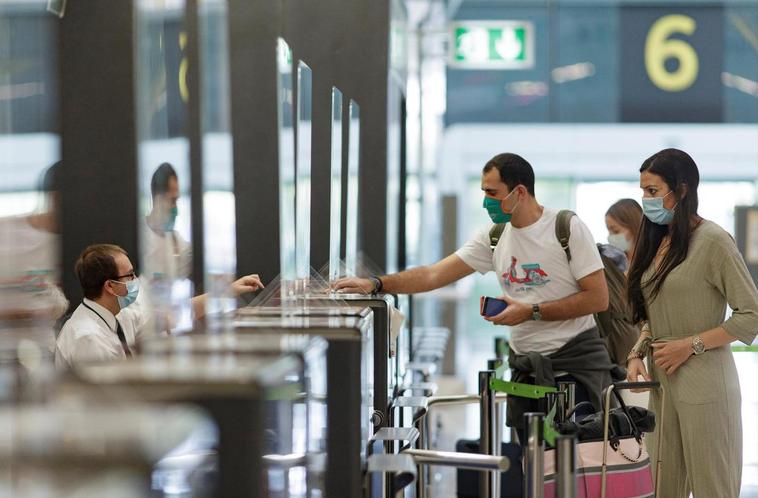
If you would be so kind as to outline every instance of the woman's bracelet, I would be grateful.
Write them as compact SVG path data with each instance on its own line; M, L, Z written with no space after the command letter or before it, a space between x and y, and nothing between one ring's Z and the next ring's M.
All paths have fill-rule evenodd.
M627 361L637 358L641 359L645 357L649 351L650 345L652 342L652 337L645 335L634 345L631 351L627 357Z

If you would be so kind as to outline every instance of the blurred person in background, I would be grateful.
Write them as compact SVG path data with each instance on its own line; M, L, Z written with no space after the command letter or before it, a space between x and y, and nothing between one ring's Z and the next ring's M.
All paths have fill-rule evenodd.
M643 215L641 206L634 199L621 199L610 206L605 216L605 221L607 229L609 233L608 240L609 244L624 252L628 263L632 261L635 245L641 224ZM625 265L621 269L626 273L629 265Z
M68 307L68 302L60 287L60 249L59 206L60 178L62 162L58 161L48 168L41 177L39 188L41 200L36 212L0 218L0 321L38 319L51 325L65 313Z
M633 253L643 216L641 206L634 199L621 199L610 206L605 215L605 222L609 233L608 240L609 244L597 244L604 264L609 293L609 309L596 314L595 319L607 344L612 360L621 367L625 368L628 353L639 339L639 329L632 319L627 290L628 283L626 275ZM620 392L626 403L633 406L648 407L648 392L635 393L625 390Z
M665 389L650 391L650 407L663 418L657 422L665 435L661 455L655 454L660 430L651 433L651 461L663 461L659 497L685 498L691 494L696 498L736 498L740 495L742 463L742 441L741 396L737 370L730 346L735 340L750 345L758 332L758 290L731 235L718 225L698 215L699 171L693 159L680 149L665 149L646 159L639 170L644 218L628 277L628 292L634 321L643 325L640 339L628 355L627 372L629 382L640 379L661 381ZM650 373L642 360L646 358L650 361ZM725 320L728 305L732 310L731 316ZM660 412L665 396L665 414Z
M176 222L179 214L178 203L181 192L176 170L170 163L164 162L154 171L150 181L151 201L151 209L140 228L142 255L142 269L140 277L142 285L142 291L134 307L153 316L155 321L146 322L147 327L170 332L180 320L181 309L186 309L188 303L192 319L199 320L205 316L208 293L192 297L190 278L192 274L192 245L176 229ZM263 285L257 274L250 274L230 283L227 294L233 297L262 289Z
M176 222L178 215L178 200L180 196L180 191L177 174L174 167L168 163L163 163L153 172L150 185L152 205L149 214L145 217L141 232L142 236L143 273L149 280L157 276L165 276L169 278L190 278L192 269L192 245L180 235L176 229Z

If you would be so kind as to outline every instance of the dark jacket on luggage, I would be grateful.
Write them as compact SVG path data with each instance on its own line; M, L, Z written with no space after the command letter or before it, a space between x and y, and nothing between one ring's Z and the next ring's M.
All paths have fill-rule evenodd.
M508 360L512 373L511 382L529 383L530 376L534 375L534 384L552 387L556 385L554 371L566 372L583 384L596 411L602 410L602 391L614 380L623 380L626 373L611 361L604 341L600 336L598 330L595 326L579 334L555 352L546 356L535 352L517 356L511 349ZM507 426L523 429L523 415L528 409L530 399L509 396L507 400Z

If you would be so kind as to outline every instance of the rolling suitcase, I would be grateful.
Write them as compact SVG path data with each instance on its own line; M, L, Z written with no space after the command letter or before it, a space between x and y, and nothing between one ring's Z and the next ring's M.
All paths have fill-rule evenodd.
M593 415L589 431L580 430L576 448L576 478L578 498L612 498L653 497L657 492L660 475L660 452L662 437L658 437L658 461L652 463L642 440L642 432L635 423L635 418L620 398L618 391L635 388L662 388L658 382L649 382L627 383L614 383L604 391L604 411ZM544 497L549 498L555 497L555 457L553 449L545 452L544 466L545 474ZM619 402L624 427L622 430L619 418L610 421L611 399L615 396ZM656 469L656 483L652 479L652 464ZM598 418L603 418L601 428ZM608 428L614 427L613 434ZM664 406L659 417L662 418Z

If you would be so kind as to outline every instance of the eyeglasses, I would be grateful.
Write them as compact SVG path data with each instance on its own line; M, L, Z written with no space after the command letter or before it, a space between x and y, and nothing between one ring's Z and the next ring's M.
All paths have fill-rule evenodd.
M136 280L134 279L138 278L137 274L133 271L132 271L124 275L118 276L117 276L111 280L117 280L117 281L125 278L129 281Z

